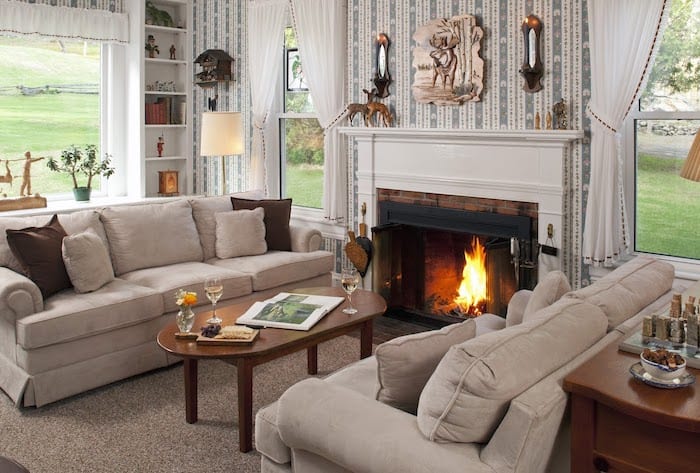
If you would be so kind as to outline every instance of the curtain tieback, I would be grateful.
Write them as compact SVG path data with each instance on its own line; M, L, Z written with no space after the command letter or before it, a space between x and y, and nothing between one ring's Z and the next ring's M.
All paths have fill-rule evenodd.
M613 132L613 133L617 133L618 131L615 127L611 125L612 120L611 120L602 113L598 112L599 111L594 111L590 104L586 106L586 111L589 116L597 121L606 128Z

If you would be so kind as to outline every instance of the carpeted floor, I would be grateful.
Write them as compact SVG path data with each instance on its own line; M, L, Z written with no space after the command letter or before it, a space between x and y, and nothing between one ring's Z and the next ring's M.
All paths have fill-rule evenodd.
M39 408L16 409L9 398L0 391L0 455L10 457L27 467L31 473L107 472L170 473L181 472L234 473L259 472L260 457L255 451L244 454L238 451L238 438L235 367L219 361L199 363L199 421L195 424L185 423L183 377L181 364L135 377ZM254 368L254 412L276 399L293 383L307 377L305 351ZM359 339L345 336L319 346L319 375L322 376L359 358Z

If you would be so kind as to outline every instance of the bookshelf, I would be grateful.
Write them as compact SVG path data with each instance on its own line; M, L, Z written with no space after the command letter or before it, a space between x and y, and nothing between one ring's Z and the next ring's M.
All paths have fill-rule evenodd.
M182 196L193 192L192 175L192 74L191 41L192 11L191 0L151 0L158 13L155 19L141 1L140 7L142 40L140 44L142 61L141 108L141 151L142 193L147 197L159 196L159 171L178 171L178 191ZM163 145L160 151L158 143L161 136Z

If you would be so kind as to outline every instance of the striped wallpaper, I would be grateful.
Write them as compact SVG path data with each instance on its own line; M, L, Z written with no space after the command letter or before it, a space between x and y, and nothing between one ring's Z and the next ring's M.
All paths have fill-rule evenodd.
M590 130L584 111L590 91L586 0L348 0L348 103L364 100L363 88L369 88L374 74L375 37L379 32L387 34L391 42L389 50L389 68L393 81L390 87L391 95L383 101L392 108L397 127L415 127L477 129L532 129L537 111L543 118L553 104L563 97L569 106L569 123L571 128ZM433 19L473 13L485 32L481 54L485 62L485 85L481 101L457 106L439 106L414 102L412 95L412 36L415 29ZM193 57L208 48L224 49L235 58L235 81L219 87L219 109L249 111L248 76L245 63L246 25L246 0L194 0ZM566 225L561 234L562 240L572 246L572 255L580 254L583 215L590 164L588 137L567 157L564 187L569 198L565 204ZM520 25L527 14L536 14L542 21L542 58L545 69L542 91L531 95L522 89L523 80L518 73L525 53ZM195 192L217 193L220 168L219 160L195 158ZM575 287L587 278L579 257L574 256L563 264ZM243 179L247 172L247 161L232 159L228 166L229 181L244 187ZM197 88L194 93L195 109L195 144L197 140L197 115L206 110L207 91ZM337 252L343 245L329 240L325 246ZM355 201L356 189L353 181L350 186L350 203ZM355 163L351 158L349 175L354 176Z

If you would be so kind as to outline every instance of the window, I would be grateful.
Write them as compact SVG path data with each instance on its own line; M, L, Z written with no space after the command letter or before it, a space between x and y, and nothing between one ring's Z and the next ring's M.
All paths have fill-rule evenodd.
M323 130L317 120L311 96L306 86L293 28L289 27L285 29L284 62L283 69L285 76L282 82L284 90L284 110L280 117L280 150L281 158L280 181L282 197L292 198L295 206L299 206L318 209L322 207L324 156L324 139Z
M626 133L626 148L634 150L634 172L627 173L634 176L634 182L627 186L628 196L633 193L633 211L634 251L688 259L700 260L700 217L700 183L681 178L679 174L700 124L700 0L673 0L667 26L643 95L628 121Z
M25 152L30 151L32 158L60 157L61 150L72 144L80 146L91 144L100 147L101 44L87 42L28 37L0 36L0 128L3 132L0 136L0 160L9 162L0 162L0 175L7 176L7 163L14 178L12 184L5 182L0 183L1 193L18 197L22 180ZM74 187L70 175L49 171L45 159L31 164L31 192L45 195L67 193ZM101 186L100 178L92 182L93 192L98 192Z

